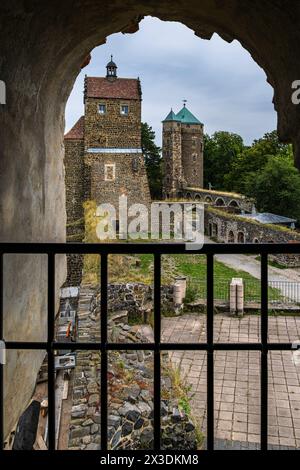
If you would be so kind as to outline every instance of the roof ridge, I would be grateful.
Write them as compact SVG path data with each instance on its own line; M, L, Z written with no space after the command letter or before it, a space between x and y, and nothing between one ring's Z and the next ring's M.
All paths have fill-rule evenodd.
M69 139L80 140L84 138L84 115L82 115L75 123L68 132L64 135L64 139Z

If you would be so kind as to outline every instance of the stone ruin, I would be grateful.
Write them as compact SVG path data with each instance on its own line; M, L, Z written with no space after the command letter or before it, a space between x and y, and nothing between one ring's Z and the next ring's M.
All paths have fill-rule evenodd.
M125 343L145 343L145 350L110 351L108 355L108 449L151 449L153 445L153 385L154 369L153 352L147 349L147 343L153 342L153 331L150 325L128 325L128 313L124 310L109 314L108 327L108 337L110 342ZM76 366L73 371L72 384L72 402L68 450L100 450L100 424L101 420L100 399L100 351L80 351L80 343L76 355ZM162 354L162 374L161 429L162 449L172 449L193 450L197 449L197 433L192 419L181 408L173 388L168 353ZM82 287L78 303L77 316L77 341L100 341L100 291L91 287Z

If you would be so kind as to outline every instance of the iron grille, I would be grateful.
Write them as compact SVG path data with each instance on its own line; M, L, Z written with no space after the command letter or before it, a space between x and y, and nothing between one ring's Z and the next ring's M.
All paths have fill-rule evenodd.
M46 254L48 258L48 333L46 342L9 341L5 343L7 349L21 349L46 350L48 355L48 452L55 452L55 393L54 370L54 350L101 350L101 449L100 453L107 450L107 415L108 409L107 392L107 376L108 352L114 350L145 349L154 351L154 451L160 451L160 414L161 362L160 353L164 350L203 350L207 352L207 451L214 451L214 350L253 350L261 352L261 379L260 412L261 416L260 443L260 451L268 450L268 351L277 350L291 350L293 343L268 343L268 254L300 254L300 244L205 244L201 250L186 250L185 244L150 243L146 244L136 243L125 244L121 243L102 244L56 243L0 243L0 340L6 340L3 336L3 254ZM213 281L214 254L241 254L246 253L260 255L261 267L261 341L257 343L214 343L214 296ZM107 259L109 254L152 254L154 258L154 343L147 344L109 343L107 336L107 296L108 268ZM205 254L207 259L207 343L161 343L161 313L160 308L161 256L169 254ZM101 256L101 342L75 343L56 342L54 337L55 321L55 254L84 254L97 254ZM0 365L0 453L3 452L4 429L3 424L4 413L3 406L3 365Z

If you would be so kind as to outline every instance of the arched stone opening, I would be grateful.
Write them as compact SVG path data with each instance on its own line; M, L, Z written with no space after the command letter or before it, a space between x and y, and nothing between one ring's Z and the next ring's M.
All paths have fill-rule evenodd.
M200 202L201 200L201 196L198 194L196 194L194 198L195 201Z
M228 243L233 243L235 242L235 238L234 233L231 229L228 233L227 239Z
M180 21L195 32L200 38L209 39L215 31L226 41L239 40L266 73L268 81L274 87L274 104L278 114L278 131L281 139L294 145L296 165L300 168L300 107L293 104L291 98L293 82L299 78L300 58L295 52L295 44L300 43L300 7L295 1L287 9L286 2L271 2L267 0L254 0L243 4L238 0L210 0L183 2L179 0L155 0L148 2L137 0L128 0L125 5L121 0L113 0L105 5L97 0L78 0L75 5L73 0L53 0L45 5L40 2L18 0L14 1L3 0L1 4L0 53L0 79L6 83L6 105L1 105L0 124L1 159L0 173L1 177L0 192L1 241L51 241L56 242L65 240L65 218L63 152L64 113L65 105L77 75L92 49L104 42L106 37L116 32L135 33L142 17L146 15L156 16L162 20ZM30 304L21 295L35 285L38 293L44 291L40 275L42 264L35 265L32 260L13 261L6 267L6 281L8 286L15 286L14 296L9 309L18 326L10 340L19 339L29 330L25 320L31 308ZM22 409L29 395L28 376L24 385L27 396L23 398L22 403L15 399L10 421L6 421L6 431ZM37 294L35 300L36 311L44 311L42 298ZM61 284L64 273L59 263L57 285ZM22 373L16 361L13 368L15 373ZM7 396L13 396L15 390L6 389ZM9 374L12 369L8 363L4 373ZM39 340L33 331L32 341ZM32 374L36 375L36 367L32 367ZM6 383L12 383L6 375Z
M245 243L245 236L244 232L239 231L237 235L237 242L240 243Z
M253 241L253 243L258 244L259 242L258 238L254 238Z
M215 200L215 205L219 207L223 207L225 206L225 202L223 198L219 197Z
M211 197L210 196L206 196L205 198L205 202L211 204L213 202Z
M231 200L228 205L230 207L235 208L239 208L239 203L235 200Z
M188 199L192 199L192 196L190 192L187 192L186 195L187 200Z

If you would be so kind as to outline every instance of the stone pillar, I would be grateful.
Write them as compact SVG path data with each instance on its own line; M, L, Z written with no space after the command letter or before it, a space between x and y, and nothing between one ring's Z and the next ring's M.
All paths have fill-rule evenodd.
M244 290L243 279L241 278L232 278L230 285L230 313L234 314L238 314L239 316L243 316L244 306Z

